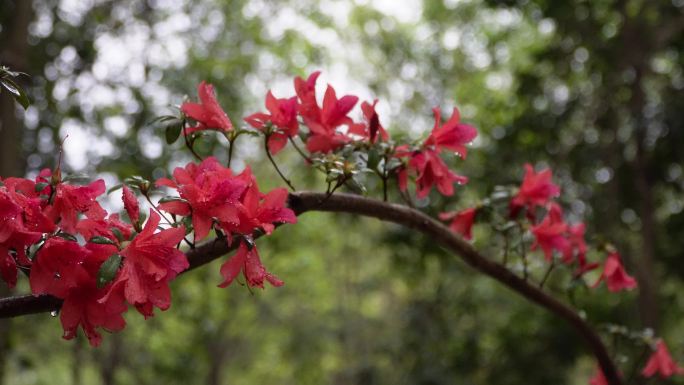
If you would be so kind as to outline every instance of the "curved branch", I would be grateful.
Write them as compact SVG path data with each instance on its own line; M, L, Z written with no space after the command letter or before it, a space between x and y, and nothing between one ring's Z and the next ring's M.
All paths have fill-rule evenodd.
M308 211L318 211L348 213L371 217L405 226L422 232L458 255L469 265L480 272L493 278L524 297L568 322L583 339L596 358L606 378L611 385L622 385L617 369L600 337L592 327L571 308L513 273L502 265L482 255L470 244L454 233L447 227L423 213L408 207L350 194L336 194L329 196L323 193L309 192L296 192L289 195L289 205L298 216ZM29 295L0 299L0 318L14 317L23 315L57 310L62 303L59 299L49 296L33 296ZM233 250L222 238L206 243L186 253L190 264L190 270L203 265Z

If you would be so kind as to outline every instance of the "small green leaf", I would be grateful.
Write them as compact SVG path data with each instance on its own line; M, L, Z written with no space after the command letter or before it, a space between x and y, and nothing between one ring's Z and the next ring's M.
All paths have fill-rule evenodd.
M370 169L375 170L377 167L380 161L380 156L378 152L375 148L373 148L368 152L368 156L367 167Z
M21 104L24 109L27 109L30 104L30 101L27 95L22 88L17 85L12 79L5 78L0 79L0 84L11 93L16 101Z
M358 180L358 178L354 177L347 179L346 184L350 189L356 193L361 194L366 194L367 190L365 186L363 185L362 181Z
M110 239L102 236L95 236L89 240L89 242L97 244L101 244L116 245L116 243Z
M122 188L123 186L123 184L118 184L114 186L107 190L107 194L110 194L115 191Z
M77 242L77 238L71 234L60 231L61 232L56 233L55 235L62 238L70 241Z
M115 254L107 259L101 266L98 272L97 279L97 288L103 288L108 283L112 281L116 275L118 271L121 264L122 259L121 255Z
M111 228L112 233L114 234L119 241L120 242L122 242L126 240L121 232L118 228Z
M49 185L49 183L43 182L38 182L40 183L36 183L34 190L37 192L39 192L43 190L43 189Z
M168 145L173 144L179 137L181 133L182 127L182 122L178 121L179 122L171 122L173 123L167 125L165 131L165 138Z
M165 203L177 201L180 202L188 202L184 199L179 197L169 196L167 196L162 198L157 202L160 203Z
M78 183L86 183L90 181L90 176L86 175L88 174L84 174L78 173L80 174L74 174L68 175L62 179L63 182Z

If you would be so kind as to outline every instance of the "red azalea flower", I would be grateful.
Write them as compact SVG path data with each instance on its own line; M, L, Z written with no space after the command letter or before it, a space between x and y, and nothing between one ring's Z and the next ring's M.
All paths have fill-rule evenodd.
M245 241L241 241L236 254L223 264L219 270L224 279L222 283L217 286L224 288L231 284L242 270L248 286L264 288L264 281L268 281L273 286L278 287L285 284L275 276L267 272L260 259L256 246L248 247Z
M586 256L581 253L578 257L578 266L573 273L574 277L577 278L581 277L582 275L599 267L600 265L599 263L595 262L590 263L586 260Z
M663 379L668 378L674 375L684 375L684 368L678 366L678 365L672 358L667 347L662 339L659 339L656 344L656 348L650 357L646 365L641 372L644 377L651 377L657 373Z
M17 202L17 198L20 202L22 198L28 200L28 198L9 192L4 188L0 188L0 274L10 288L12 288L16 285L17 277L17 264L24 266L30 266L31 262L26 255L26 249L31 245L39 241L42 236L42 232L30 230L40 230L40 226L36 223L31 223L34 216L38 215L44 219L40 211L38 206L30 208ZM55 226L50 221L46 222L53 227ZM24 212L24 206L30 209ZM29 224L30 229L25 225ZM33 216L30 212L34 212ZM30 220L27 224L27 219Z
M122 314L127 310L127 306L121 293L109 296L104 303L99 302L107 290L97 288L95 279L91 277L81 277L74 288L70 289L64 300L60 312L60 319L64 332L63 338L68 340L75 337L78 327L81 326L85 333L91 346L99 346L102 338L96 328L101 327L111 332L122 330L126 324Z
M621 262L620 255L616 252L611 252L608 256L604 264L604 270L602 274L593 286L594 287L598 286L601 281L605 280L610 292L615 292L622 290L628 290L637 287L637 283L635 279L627 274Z
M477 131L474 127L460 123L460 114L457 108L454 108L451 118L441 126L441 115L440 108L436 107L433 110L435 121L433 129L424 146L432 146L438 151L442 149L448 149L457 153L461 158L465 159L467 152L465 145L474 140L477 135Z
M477 208L469 208L458 212L446 212L438 214L440 219L446 221L451 220L450 227L454 232L462 235L465 239L470 240L472 239L472 228L477 212Z
M99 220L87 219L82 220L77 224L76 229L86 240L89 240L96 236L99 236L107 238L118 244L120 239L116 236L115 231L119 232L124 240L128 240L132 233L132 226L121 221L118 214L110 214L108 218Z
M531 230L536 239L531 247L532 251L541 246L547 261L551 261L553 256L553 250L561 252L565 261L572 252L571 244L566 235L569 226L563 221L562 214L562 210L559 205L552 203L546 217L540 224L533 226Z
M458 175L452 172L436 152L432 150L426 149L415 153L411 157L408 166L410 170L414 170L417 175L416 181L417 197L420 199L426 197L431 190L432 186L436 185L439 192L446 196L451 196L454 192L453 183L464 184L468 181L467 177Z
M296 223L296 217L293 211L285 206L289 192L284 188L277 188L271 191L267 194L263 194L259 191L257 183L248 166L239 177L248 185L240 202L238 215L239 221L232 223L220 223L227 233L237 233L245 235L252 235L254 231L258 229L263 231L267 234L271 233L277 223Z
M136 227L140 217L139 208L139 203L135 194L125 185L123 185L122 192L122 198L124 205L124 207L130 219L131 223Z
M186 128L186 134L202 130L217 130L223 132L231 131L233 127L231 122L227 115L217 101L213 85L207 83L203 80L198 87L198 94L201 104L196 103L186 102L181 105L181 110L185 115L197 121L197 126Z
M587 250L587 246L585 240L585 233L586 227L584 223L576 223L578 224L568 226L568 239L570 243L573 250L577 252L577 256L578 260L585 259L586 254ZM569 263L571 260L566 260L563 262Z
M111 245L87 244L87 249L89 253L82 264L81 274L76 275L75 285L67 291L60 313L60 318L64 332L63 338L68 340L75 337L78 327L81 326L87 337L91 346L98 346L101 341L101 336L97 329L102 328L111 332L123 329L125 325L125 321L121 314L128 310L122 292L114 293L107 298L103 299L109 292L110 284L102 288L97 287L96 280L100 267L111 255L117 253L117 248Z
M14 193L19 193L28 198L40 198L41 196L48 197L51 193L52 189L51 184L52 170L45 168L39 172L34 181L23 178L10 177L2 180L3 183L8 190ZM44 187L37 186L38 183L43 183Z
M68 233L75 233L78 220L78 213L84 213L89 219L103 219L106 215L105 211L95 199L105 192L105 185L104 181L100 179L86 186L75 186L63 183L57 185L53 203L45 209L45 213L48 218L59 225L62 229Z
M320 71L314 72L305 80L300 77L296 77L294 81L295 90L300 102L297 107L298 111L304 119L314 120L317 119L320 114L320 109L317 103L315 93L315 87L316 81L320 74Z
M552 182L552 173L550 169L543 170L538 173L535 173L533 166L529 164L525 164L525 175L517 195L512 199L511 204L512 215L515 215L520 208L526 207L530 212L536 207L545 207L552 198L560 194L560 188Z
M357 135L367 139L372 143L377 143L378 138L384 141L388 141L389 137L387 132L380 122L377 112L375 111L375 107L378 101L376 98L372 104L364 101L361 106L365 122L352 124L349 130L349 134Z
M176 188L179 194L185 201L172 201L159 204L159 208L173 214L186 216L192 214L192 219L196 241L203 239L209 234L215 219L219 222L239 224L238 213L239 199L248 185L243 180L234 176L229 168L224 168L215 158L209 157L198 165L191 163L184 168L175 168L174 173L175 182L164 178L157 181L157 185L161 185Z
M260 113L255 113L243 119L253 127L260 130L264 131L264 125L269 122L272 123L275 129L270 135L268 141L269 150L272 154L276 154L286 145L288 137L292 137L297 135L299 126L297 119L297 98L293 97L288 99L276 99L269 89L265 104L270 114Z
M143 229L120 254L125 258L124 263L108 294L100 302L105 303L121 291L129 303L134 305L146 318L152 316L154 306L166 311L170 305L170 291L168 283L180 273L188 268L189 264L186 257L176 246L184 238L185 232L184 227L166 229L155 233L160 220L159 214L150 209L150 216Z
M75 287L82 281L88 279L88 273L83 265L86 259L90 254L89 250L81 246L76 242L67 240L57 237L48 239L37 254L33 262L29 279L32 293L35 295L42 294L49 294L61 298L65 298L69 290Z
M347 115L358 101L358 97L349 94L338 99L334 88L328 84L325 94L322 107L318 107L315 96L315 83L320 72L315 72L305 81L299 77L295 79L295 88L300 101L298 110L311 134L306 143L307 149L311 152L329 152L349 142L352 138L336 130L340 125L352 126L353 122Z
M602 370L599 368L597 368L594 377L591 378L589 382L590 385L609 385L606 378L605 377Z

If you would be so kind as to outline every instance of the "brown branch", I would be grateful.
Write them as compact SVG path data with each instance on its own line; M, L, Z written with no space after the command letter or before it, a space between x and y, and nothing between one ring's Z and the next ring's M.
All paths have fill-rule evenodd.
M529 300L555 314L569 323L582 338L596 358L604 374L610 385L622 385L617 369L600 337L592 327L571 308L513 273L501 264L487 258L474 249L472 245L454 233L447 227L423 213L408 207L349 194L337 194L327 197L325 193L305 192L296 192L289 195L289 205L298 216L308 211L338 212L362 215L406 226L421 232L460 256L467 264L484 274L493 278ZM44 296L22 296L0 299L0 318L13 317L28 314L51 311L59 308L60 301L54 297ZM233 250L224 240L214 240L187 252L191 270L207 263Z

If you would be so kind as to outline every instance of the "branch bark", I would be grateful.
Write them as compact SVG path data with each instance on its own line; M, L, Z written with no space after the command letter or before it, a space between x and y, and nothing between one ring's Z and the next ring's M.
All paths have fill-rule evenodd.
M289 205L298 216L309 211L335 212L355 214L379 219L383 221L395 223L420 231L453 252L460 256L463 261L478 271L496 280L524 297L568 322L585 342L597 360L610 385L621 385L622 383L615 365L599 335L576 311L516 275L502 265L482 255L470 244L454 233L447 227L423 213L408 207L354 195L338 193L327 198L325 193L307 192L296 192L289 195ZM0 318L13 317L28 314L58 310L61 300L48 296L30 296L30 295L0 299ZM213 240L187 252L191 270L207 263L233 250L224 240Z

